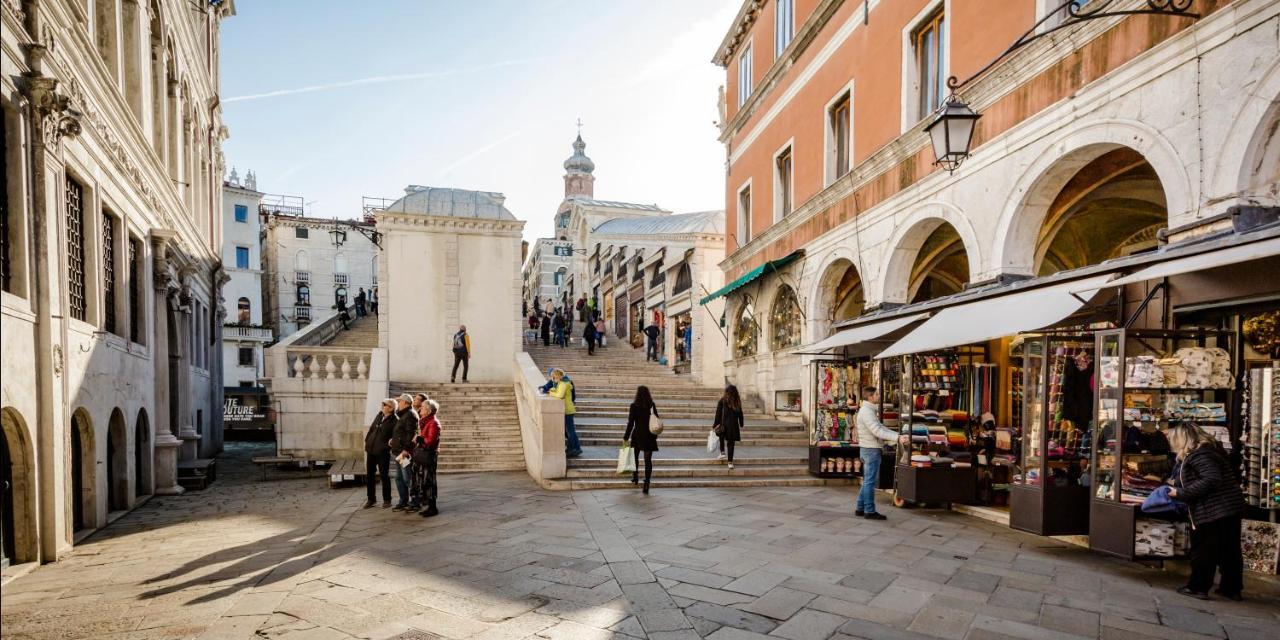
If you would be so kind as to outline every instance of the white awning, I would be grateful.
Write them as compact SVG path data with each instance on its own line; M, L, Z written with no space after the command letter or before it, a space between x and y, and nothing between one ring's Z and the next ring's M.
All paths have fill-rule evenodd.
M1209 269L1272 256L1280 255L1280 238L1272 238L1266 240L1240 245L1233 246L1170 260L1142 269L1134 273L1107 283L1107 286L1117 286Z
M925 312L853 327L839 332L821 341L800 350L799 353L810 354L820 354L839 347L843 347L878 338L910 324L927 318L929 314Z
M1091 296L1108 283L1116 274L1112 273L1046 287L1035 288L959 305L941 310L926 322L875 357L880 358L933 351L950 347L976 343L1043 328L1055 324L1079 310Z

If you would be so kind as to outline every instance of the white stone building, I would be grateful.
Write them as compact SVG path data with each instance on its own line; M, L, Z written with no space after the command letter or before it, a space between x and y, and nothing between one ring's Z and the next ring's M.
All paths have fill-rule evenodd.
M540 306L547 305L549 300L554 305L562 304L568 295L568 271L573 251L573 245L565 239L538 238L533 244L522 270L522 286L523 298L529 309L534 309L535 299Z
M302 199L297 196L264 196L261 208L264 230L263 247L264 324L273 330L275 339L281 339L336 309L336 301L341 298L352 308L359 292L363 289L368 299L377 283L377 264L379 248L375 241L374 225L366 220L359 221L315 218L304 216Z
M225 320L222 339L223 387L257 387L259 378L263 375L263 346L272 340L272 331L264 325L261 241L262 229L259 213L263 193L256 190L256 179L251 171L241 183L234 169L223 185L222 214L223 230L222 264L229 277L223 292Z
M234 2L192 4L178 0L0 3L0 106L3 110L3 292L0 296L3 371L0 392L4 456L3 564L57 561L72 544L149 495L180 493L178 465L214 455L221 447L220 290L225 278L219 259L223 127L219 103L219 22L234 13Z

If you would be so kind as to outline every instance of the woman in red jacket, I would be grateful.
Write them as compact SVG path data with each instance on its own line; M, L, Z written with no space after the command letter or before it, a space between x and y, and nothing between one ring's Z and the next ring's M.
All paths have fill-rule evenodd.
M436 481L438 454L441 430L437 415L439 407L437 401L428 399L423 403L417 438L417 447L415 451L415 464L421 465L422 491L426 507L419 513L424 517L432 517L439 513L436 503L438 494Z

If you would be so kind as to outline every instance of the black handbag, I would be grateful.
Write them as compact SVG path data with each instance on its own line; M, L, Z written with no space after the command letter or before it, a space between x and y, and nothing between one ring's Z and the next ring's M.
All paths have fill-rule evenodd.
M430 461L430 450L425 447L416 447L411 454L411 460L414 464L422 467L426 467Z

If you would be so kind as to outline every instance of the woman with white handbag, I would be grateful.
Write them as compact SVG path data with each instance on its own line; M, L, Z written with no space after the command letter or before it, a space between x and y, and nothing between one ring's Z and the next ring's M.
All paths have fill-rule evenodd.
M628 420L624 436L624 446L629 444L635 454L636 468L633 472L632 483L639 484L638 472L641 452L644 452L644 474L643 493L648 494L652 470L652 453L658 450L657 436L663 431L663 424L647 386L639 385L634 400L630 406Z

